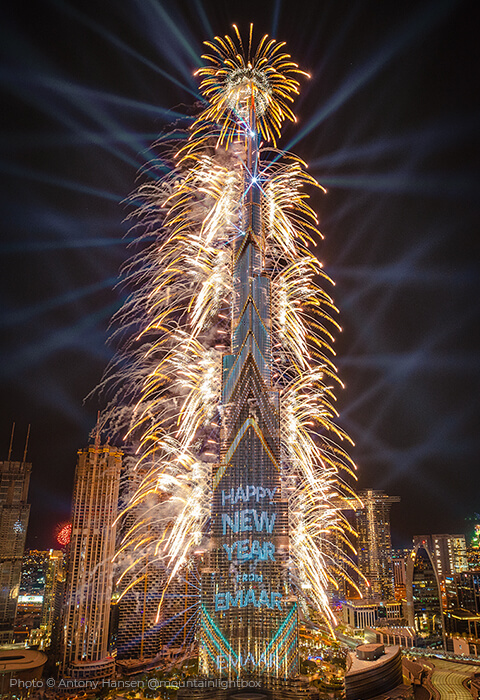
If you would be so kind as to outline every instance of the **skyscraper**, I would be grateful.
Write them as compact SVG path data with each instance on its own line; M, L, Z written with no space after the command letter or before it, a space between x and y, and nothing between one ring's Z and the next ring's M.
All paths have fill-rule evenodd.
M432 535L432 552L437 571L439 575L442 579L446 576L468 570L466 542L465 535L450 535L446 534L436 535Z
M390 521L390 512L391 504L400 501L399 497L386 495L383 491L368 489L362 491L358 494L364 506L356 508L356 527L358 535L358 567L368 581L370 586L360 580L360 587L365 598L388 600L393 598L394 584L393 578Z
M313 250L318 242L317 217L307 202L306 187L318 186L300 159L275 147L284 120L296 121L290 105L299 88L301 71L278 42L265 36L253 47L253 25L246 44L235 26L236 37L214 37L199 73L206 106L191 126L191 138L164 152L173 170L159 179L150 178L138 188L137 231L154 232L155 242L132 261L131 278L134 291L118 319L135 332L111 371L115 387L122 381L127 407L116 405L109 415L116 426L126 423L124 433L134 448L127 468L133 480L144 473L121 512L126 531L122 541L119 604L136 591L138 607L149 598L146 574L154 565L165 570L165 584L154 621L168 620L169 591L175 591L193 557L201 557L200 632L200 672L235 679L243 677L284 680L298 674L298 598L331 626L335 620L327 598L331 577L348 577L352 561L345 532L351 530L344 514L351 494L343 478L354 471L352 460L337 440L351 442L337 424L333 403L336 372L330 353L337 324L335 303L317 280L330 282Z
M264 268L265 229L262 221L261 188L259 181L257 106L253 98L253 80L245 75L243 91L231 115L238 120L238 170L243 172L242 209L233 251L233 300L231 312L231 353L223 356L222 404L227 407L221 431L220 463L213 470L213 494L209 562L202 579L201 652L200 659L202 670L209 675L269 675L287 678L298 673L298 616L296 599L290 596L288 575L289 541L288 504L282 493L280 461L280 431L278 394L272 384L271 296L270 279Z
M30 511L30 506L27 502L29 483L32 463L27 463L25 459L21 462L7 460L0 463L0 642L12 641L19 590L26 534Z
M108 655L108 634L113 582L113 566L112 561L115 551L116 532L115 519L117 515L122 452L108 445L101 446L97 441L96 445L79 451L74 484L72 511L72 534L68 551L65 607L63 619L61 667L64 674L77 678L104 677L113 674L114 662Z
M403 556L399 556L398 552L394 552L392 558L393 577L394 585L394 596L396 600L401 600L405 598L406 592L406 573L407 553Z
M63 550L50 550L48 560L45 577L45 584L43 598L41 626L42 632L42 648L58 652L59 633L61 610L65 588L65 563Z
M444 534L436 534L432 535L417 535L413 537L414 546L421 544L427 545L432 557L439 578L444 581L445 577L450 576L468 569L468 564L466 542L466 537L462 534L458 535Z
M457 595L458 607L469 611L479 616L480 614L480 569L464 572L456 573L454 577Z
M418 634L426 638L426 644L432 646L444 644L444 630L442 597L439 578L436 571L432 557L427 544L422 542L416 545L407 562L407 615L409 627L414 627Z

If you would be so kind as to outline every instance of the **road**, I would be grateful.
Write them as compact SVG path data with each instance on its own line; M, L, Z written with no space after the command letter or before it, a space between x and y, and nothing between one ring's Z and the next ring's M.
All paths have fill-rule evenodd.
M433 663L435 667L431 678L432 684L440 693L441 700L471 700L471 694L462 686L462 681L480 670L479 664L466 664L447 661L436 659L429 659L429 662Z

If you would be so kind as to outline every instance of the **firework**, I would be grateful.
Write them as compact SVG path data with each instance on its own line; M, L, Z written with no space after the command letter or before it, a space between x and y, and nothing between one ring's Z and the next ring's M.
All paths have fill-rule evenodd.
M72 528L71 522L66 524L61 524L55 529L57 530L56 534L56 538L59 545L63 547L68 545L70 543Z
M125 443L132 446L127 472L124 508L120 517L124 534L117 553L120 597L144 580L147 565L157 562L165 573L165 591L202 543L210 515L213 470L219 473L221 431L228 425L230 406L222 404L222 357L231 352L233 322L237 303L234 295L233 262L247 199L258 192L257 210L262 223L257 241L263 273L270 278L272 370L267 380L279 397L282 485L289 503L291 547L290 576L302 600L320 612L329 625L333 620L325 590L343 577L355 585L351 578L349 526L342 513L356 497L346 482L355 475L355 466L342 445L352 442L336 422L335 393L339 385L332 344L339 327L336 308L328 290L333 284L310 249L319 237L317 217L308 203L305 187L319 187L300 158L275 148L283 120L296 120L290 106L303 73L279 43L265 35L253 52L251 31L245 48L235 26L236 39L216 37L204 58L208 64L197 71L207 106L194 123L188 140L177 151L169 174L141 185L135 195L134 229L142 240L155 240L126 267L133 293L115 320L124 346L106 380L119 390L105 416L112 429L123 430ZM250 153L253 132L259 132L265 141Z

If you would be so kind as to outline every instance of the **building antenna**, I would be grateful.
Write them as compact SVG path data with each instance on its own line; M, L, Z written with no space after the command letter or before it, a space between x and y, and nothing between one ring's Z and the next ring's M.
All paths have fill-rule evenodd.
M26 438L24 451L22 463L25 463L26 461L27 451L29 439L31 425L29 424L28 426Z
M13 445L13 441L15 428L15 422L13 422L12 427L11 436L10 441L8 454L7 461L10 461L12 452Z

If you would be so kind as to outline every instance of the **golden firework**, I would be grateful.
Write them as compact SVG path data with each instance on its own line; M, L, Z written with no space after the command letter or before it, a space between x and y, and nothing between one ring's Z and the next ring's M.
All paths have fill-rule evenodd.
M264 139L275 144L284 120L296 121L290 105L299 91L298 75L306 75L283 49L285 43L271 39L265 33L254 52L252 48L253 25L250 25L248 45L245 50L238 28L234 24L235 40L226 34L224 38L216 36L213 42L204 42L214 53L201 55L210 65L198 69L196 74L203 77L199 90L210 104L200 118L221 125L220 142L229 142L235 133L245 122L253 129L258 129ZM250 123L254 114L255 124Z

